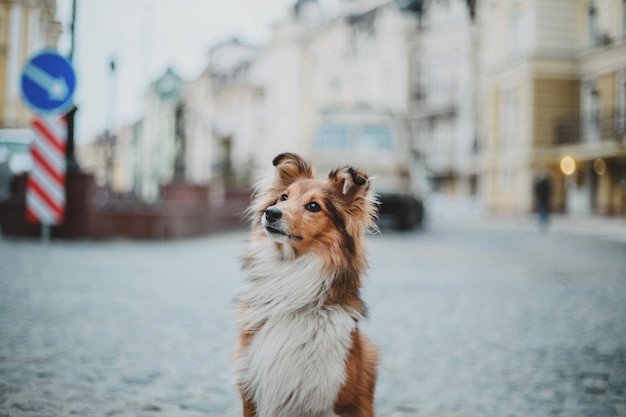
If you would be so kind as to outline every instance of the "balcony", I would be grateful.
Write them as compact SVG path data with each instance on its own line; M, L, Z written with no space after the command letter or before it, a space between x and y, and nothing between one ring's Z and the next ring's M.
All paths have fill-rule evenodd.
M626 136L626 112L617 110L601 112L597 117L583 117L579 115L557 121L555 126L554 141L554 145L571 145L600 142L622 141Z

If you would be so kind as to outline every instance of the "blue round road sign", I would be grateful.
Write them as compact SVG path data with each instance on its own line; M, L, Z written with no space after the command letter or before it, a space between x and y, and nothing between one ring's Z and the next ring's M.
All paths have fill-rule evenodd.
M72 99L76 86L76 78L74 70L69 61L55 51L44 51L32 57L26 64L22 72L21 81L21 90L24 101L34 112L45 114L60 114L69 111L72 106Z

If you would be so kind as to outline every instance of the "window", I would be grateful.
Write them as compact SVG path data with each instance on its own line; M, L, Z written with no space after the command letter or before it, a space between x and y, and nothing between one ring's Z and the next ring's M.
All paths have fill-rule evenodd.
M28 154L30 151L30 146L28 143L16 142L0 142L0 148L6 148L9 152L14 153L19 153Z
M41 20L40 11L34 8L29 11L28 34L28 55L38 52L41 46L45 44L45 36L42 34L40 22Z
M621 99L621 109L619 118L618 123L618 131L622 133L622 134L626 134L626 72L624 72L622 76L621 84L620 85L621 89L620 93Z
M516 137L518 129L518 120L519 102L517 92L513 89L502 92L500 111L500 130L501 142L503 146L509 145Z
M597 23L597 11L593 2L589 4L588 13L588 18L587 16L588 24L588 44L592 47L596 45L598 32Z
M373 152L386 151L392 149L392 140L391 133L387 127L364 127L359 134L356 145L357 151L366 152Z
M625 39L626 37L626 0L623 0L622 3L622 34Z
M586 141L593 141L599 139L600 123L600 113L599 98L600 92L594 84L588 87L587 100L587 105L585 125Z
M394 138L391 129L385 126L365 126L361 127L337 126L329 126L321 129L315 139L315 146L318 150L325 151L338 151L364 153L378 153L392 150L394 145Z
M509 52L511 58L516 58L521 56L523 52L523 33L522 22L523 18L520 11L515 11L511 16L509 20Z
M22 53L23 43L22 29L23 11L21 4L12 4L9 19L9 41L7 59L7 82L8 98L12 100L19 98L20 75L22 62L19 55Z
M8 23L5 19L6 19L5 13L3 8L0 8L0 44L5 44L7 43L6 39L7 37L5 27Z
M500 186L501 190L515 191L515 188L517 180L517 171L510 167L506 167L503 171L500 172Z
M326 127L321 130L317 137L315 142L318 149L331 150L335 149L336 150L346 148L348 145L348 130L344 127Z

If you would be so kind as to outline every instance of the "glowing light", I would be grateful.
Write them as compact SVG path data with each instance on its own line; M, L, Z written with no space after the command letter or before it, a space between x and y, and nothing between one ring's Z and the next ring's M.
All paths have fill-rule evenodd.
M604 160L602 159L596 159L594 163L594 169L597 175L601 176L605 174L606 172L606 164Z
M568 176L572 175L575 172L576 168L576 162L571 156L567 155L561 159L560 164L560 168L563 173Z

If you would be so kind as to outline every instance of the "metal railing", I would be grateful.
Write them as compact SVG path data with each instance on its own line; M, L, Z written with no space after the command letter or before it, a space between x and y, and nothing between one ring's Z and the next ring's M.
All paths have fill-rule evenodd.
M594 141L607 141L622 140L626 134L626 112L618 110L599 112L597 117L583 117L579 115L561 119L556 122L554 132L554 145L576 144Z

